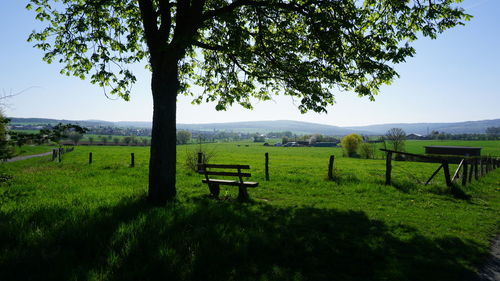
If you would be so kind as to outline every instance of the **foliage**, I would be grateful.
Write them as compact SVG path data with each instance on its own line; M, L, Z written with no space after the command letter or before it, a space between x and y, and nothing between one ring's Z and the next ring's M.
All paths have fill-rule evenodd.
M40 138L39 134L34 133L30 133L15 131L10 131L9 134L11 139L15 144L16 146L20 147L31 142L36 142L36 140Z
M131 143L132 139L132 137L128 136L127 136L123 138L123 140L127 146L128 145Z
M191 132L185 130L181 130L177 132L177 144L184 144L188 143L191 139L192 135Z
M83 137L83 134L76 132L71 132L68 134L68 138L73 141L74 145L78 145L78 144ZM90 139L89 140L90 142Z
M42 139L46 139L54 142L60 145L60 140L68 138L70 133L85 134L88 130L89 129L73 124L66 124L60 123L55 126L54 127L40 130L39 136L40 134L41 138Z
M326 106L334 102L330 89L335 86L373 98L381 84L390 83L397 74L391 65L403 62L416 51L408 42L416 40L419 32L434 39L437 34L468 19L461 8L452 5L454 1L365 1L361 4L351 1L298 1L290 2L270 0L262 1L257 5L250 1L204 1L185 9L186 0L167 3L148 1L119 1L93 2L65 1L67 6L62 9L48 1L31 0L28 9L35 9L37 19L50 23L43 29L32 33L28 39L45 52L44 60L50 63L58 58L63 65L61 73L84 78L90 73L91 82L102 86L113 85L111 92L129 100L129 86L137 80L126 65L154 56L156 47L175 48L181 52L178 56L181 81L191 79L206 90L195 102L206 100L217 101L217 110L236 102L250 109L250 95L265 100L270 99L272 93L282 92L300 99L300 111L325 111ZM180 88L183 93L187 93L188 85L184 82ZM183 21L182 18L198 18L198 22ZM185 38L180 42L178 37L183 30ZM145 42L149 48L148 53L143 49ZM195 72L194 68L200 69L202 73Z
M116 137L113 138L113 142L116 146L117 145L120 143L120 138Z
M199 145L197 150L186 150L185 159L185 164L188 169L194 172L196 172L200 169L198 167L199 161L199 156L200 152L202 154L201 163L205 164L209 164L211 160L217 156L217 152L213 149L209 150L204 147L201 145Z
M353 133L343 137L341 141L342 148L346 150L348 156L351 157L355 156L361 143L362 143L362 138L360 135L356 134Z
M9 119L5 117L3 113L1 111L0 113L0 160L5 160L13 156L14 152L14 149L11 145L9 141L9 136L7 130L7 124L9 123Z
M364 142L359 146L358 151L359 155L363 158L367 159L371 159L375 158L376 152L376 145L373 143Z
M106 136L100 136L100 139L103 144L106 145L108 141L108 137Z
M94 141L94 137L90 136L87 138L89 143L90 144L92 145Z
M406 139L406 133L403 129L399 128L392 128L385 133L385 138L393 150L398 151L404 151L404 147Z
M254 134L253 138L253 142L265 142L265 136L258 133L257 133L255 134Z

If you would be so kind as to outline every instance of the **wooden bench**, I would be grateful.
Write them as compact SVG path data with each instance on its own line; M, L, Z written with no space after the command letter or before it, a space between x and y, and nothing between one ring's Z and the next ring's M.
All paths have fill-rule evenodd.
M249 199L247 191L248 187L252 188L258 186L258 182L254 182L244 181L243 178L247 177L251 177L251 173L241 172L246 169L246 170L250 169L250 165L236 165L214 164L198 164L198 173L203 174L206 178L202 180L203 183L207 183L211 194L216 198L218 198L220 191L220 185L237 186L239 187L238 199L244 201ZM237 180L214 179L208 176L228 176L237 177ZM232 171L226 171L228 170L234 170Z

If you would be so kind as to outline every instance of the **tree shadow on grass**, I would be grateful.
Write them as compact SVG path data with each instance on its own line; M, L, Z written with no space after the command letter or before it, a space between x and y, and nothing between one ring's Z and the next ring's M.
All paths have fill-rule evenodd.
M182 203L172 203L163 208L150 208L143 199L123 200L115 208L103 208L94 212L73 212L65 209L47 208L30 213L1 215L0 226L5 230L0 233L1 256L0 271L3 280L293 280L464 280L472 275L472 267L484 254L482 248L472 242L450 237L432 240L420 235L417 230L403 225L390 227L381 221L370 219L362 212L309 208L283 208L261 203L244 204L198 199Z

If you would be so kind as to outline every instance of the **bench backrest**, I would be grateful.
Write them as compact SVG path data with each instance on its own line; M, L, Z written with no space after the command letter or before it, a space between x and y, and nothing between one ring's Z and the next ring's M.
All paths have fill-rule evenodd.
M242 172L241 170L246 169L250 169L250 165L237 165L215 164L198 164L198 173L200 174L204 174L207 181L210 181L209 176L211 175L222 176L231 176L238 177L241 184L242 182L243 184L243 177L251 177L251 174ZM238 171L236 172L220 171L214 171L211 169L234 169Z

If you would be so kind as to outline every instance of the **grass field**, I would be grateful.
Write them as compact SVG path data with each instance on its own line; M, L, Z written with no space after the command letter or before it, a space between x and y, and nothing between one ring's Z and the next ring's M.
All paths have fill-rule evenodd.
M45 146L31 145L23 145L25 146L17 147L16 145L15 149L14 156L22 156L38 154L51 151L51 150L56 147L52 146L48 146L44 145Z
M38 158L2 165L0 193L0 276L6 280L325 280L468 280L487 252L491 238L499 231L500 191L500 169L464 188L471 200L456 199L448 192L441 174L428 186L421 185L439 164L394 162L394 186L384 186L385 161L344 158L340 148L268 147L252 143L204 144L205 149L216 154L211 163L251 165L252 180L260 183L258 188L248 190L253 202L242 204L230 199L238 196L235 188L221 187L222 200L207 199L208 187L200 182L202 177L185 166L185 156L200 147L196 145L178 146L177 200L162 207L151 207L146 202L149 147L80 147L65 155L62 163L51 162L46 158ZM335 181L327 181L327 163L330 154L335 154ZM270 181L264 181L264 152L270 153ZM484 142L485 151L498 152L500 142ZM129 168L130 152L135 152L136 168ZM419 152L418 143L408 142L408 151ZM88 165L88 152L93 152L93 165Z
M424 146L434 145L445 146L462 146L477 147L481 147L481 155L491 155L500 156L500 141L467 141L445 140L442 141L438 140L421 140L417 141L413 140L406 142L406 148L408 152L423 154L425 151Z

